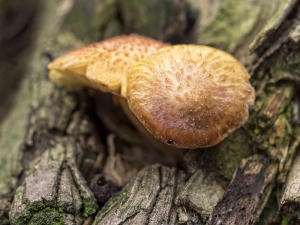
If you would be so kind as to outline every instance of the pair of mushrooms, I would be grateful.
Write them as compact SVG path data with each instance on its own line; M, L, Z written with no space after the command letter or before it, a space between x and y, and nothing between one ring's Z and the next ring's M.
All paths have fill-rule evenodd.
M211 47L198 45L176 45L172 46L153 39L137 35L115 37L75 50L56 59L48 65L50 79L60 86L65 86L70 89L78 89L86 87L90 87L101 91L114 93L122 98L121 105L135 125L142 131L140 123L157 139L168 145L179 148L202 148L216 145L236 129L243 125L249 117L248 107L254 104L255 92L249 81L250 76L241 63L228 53Z

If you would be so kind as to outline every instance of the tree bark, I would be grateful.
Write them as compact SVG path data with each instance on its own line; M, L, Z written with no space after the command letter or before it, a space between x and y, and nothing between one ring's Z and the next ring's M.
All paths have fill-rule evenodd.
M227 0L213 1L179 0L127 1L109 0L95 1L54 0L45 2L41 10L33 57L27 62L29 66L13 107L0 125L0 220L0 224L232 224L298 224L300 219L298 215L300 186L298 180L299 162L299 106L298 89L300 70L300 21L300 0L252 1ZM71 49L123 33L137 33L175 44L180 43L206 44L226 50L242 61L252 75L251 82L256 90L256 104L250 111L249 122L216 146L197 150L185 150L182 154L187 167L180 167L175 160L152 148L132 126L109 95L90 90L72 93L54 86L46 78L46 65L52 59Z

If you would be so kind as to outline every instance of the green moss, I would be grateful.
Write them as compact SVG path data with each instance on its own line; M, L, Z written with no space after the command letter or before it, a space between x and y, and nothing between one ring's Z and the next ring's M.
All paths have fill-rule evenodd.
M87 0L83 1L75 1L72 11L68 14L66 19L63 25L63 30L69 31L74 34L75 34L78 39L86 43L96 42L105 38L104 35L107 29L110 29L111 21L115 21L116 24L118 22L114 20L117 16L116 0L104 0L100 1L94 0ZM119 29L114 35L122 33Z
M262 2L257 5L252 5L251 1L227 0L220 10L216 18L211 24L207 26L204 32L201 36L199 42L204 42L225 50L231 52L233 52L243 39L247 35L249 35L249 33L257 23L260 18L259 14L260 14L263 7L261 7Z
M229 180L231 179L233 174L236 169L240 164L242 159L250 156L252 152L251 148L252 148L246 131L242 128L237 130L217 146L212 148L215 150L211 157L215 166L216 166L220 174Z
M54 209L50 208L46 208L34 214L33 215L28 224L31 225L64 225L65 223L64 216L60 213Z
M273 66L270 68L270 72L274 78L275 82L281 79L291 79L299 82L299 77L295 76L291 76L295 74L300 74L300 46L294 46L292 42L288 42L280 47L280 52L278 52L270 58L270 64L268 64ZM293 51L290 50L293 49Z
M95 219L94 224L98 224L103 219L105 215L111 211L114 207L120 204L126 199L128 194L128 191L125 187L120 194L115 197L110 198L109 200L98 213L96 218Z
M276 5L275 11L274 9L273 12L269 14L269 17L267 21L262 29L251 44L250 47L251 49L255 49L258 45L259 46L263 39L265 39L269 32L273 30L275 30L279 27L286 16L289 12L289 11L285 9L287 8L286 5L288 1L289 0L283 0L285 1L280 1L277 3L273 2L274 5Z
M287 215L282 218L281 225L289 225L291 220L292 220L293 215L292 217L292 215Z
M82 200L83 206L83 215L84 217L88 217L89 216L95 212L96 208L95 202L91 202L86 199L83 198Z
M160 0L145 1L143 0L129 0L125 1L118 1L118 8L120 9L120 13L123 20L124 33L131 33L133 32L138 33L154 38L158 37L163 25L167 22L166 19L172 7L173 1L169 0L162 1Z

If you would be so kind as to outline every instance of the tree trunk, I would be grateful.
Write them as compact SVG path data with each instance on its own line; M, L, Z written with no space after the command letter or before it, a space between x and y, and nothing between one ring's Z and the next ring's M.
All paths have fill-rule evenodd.
M298 175L300 159L297 149L300 140L299 131L299 106L298 89L300 70L300 0L255 1L229 0L210 1L184 0L155 0L149 1L89 0L85 1L65 0L54 0L41 3L32 57L28 57L26 75L11 109L0 125L0 224L237 224L299 224L300 188ZM152 147L132 126L110 95L88 90L72 93L56 87L47 80L46 66L50 60L74 48L123 33L137 33L175 44L180 43L206 44L228 51L241 61L251 73L251 82L256 90L256 104L250 111L250 118L246 125L237 130L217 146L196 150L184 150L183 155L186 166L178 165L175 159L164 155Z

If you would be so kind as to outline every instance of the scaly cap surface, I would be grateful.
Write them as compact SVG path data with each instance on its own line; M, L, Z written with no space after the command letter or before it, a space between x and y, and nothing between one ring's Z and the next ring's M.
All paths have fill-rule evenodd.
M121 82L124 78L135 62L140 60L152 53L163 47L168 46L168 44L146 37L138 35L125 35L108 39L76 50L68 53L56 59L48 65L50 79L60 86L66 86L71 89L76 89L88 86L106 92L112 92L119 93L121 88Z
M226 52L211 47L192 45L178 45L163 48L136 63L132 70L127 76L127 85L122 88L122 95L127 98L130 108L142 123L156 138L165 143L178 148L201 148L216 145L236 129L243 125L249 117L248 107L254 104L255 96L255 92L249 81L250 76L246 70L236 59Z

